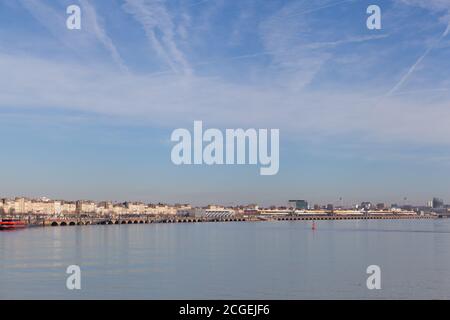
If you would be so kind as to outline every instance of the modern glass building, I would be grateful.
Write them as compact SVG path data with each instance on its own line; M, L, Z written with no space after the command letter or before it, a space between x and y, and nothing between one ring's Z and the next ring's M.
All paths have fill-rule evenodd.
M303 210L307 210L308 208L308 202L305 200L289 200L289 206L294 208L296 209Z

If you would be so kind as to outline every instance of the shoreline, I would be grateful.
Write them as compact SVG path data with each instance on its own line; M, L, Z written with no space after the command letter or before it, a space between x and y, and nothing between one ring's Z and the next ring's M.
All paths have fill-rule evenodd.
M28 224L28 227L56 227L75 226L98 225L113 225L136 224L143 224L166 223L170 224L183 223L208 223L241 222L264 222L287 221L316 221L355 220L406 220L440 219L443 218L436 215L396 215L390 214L388 215L308 215L286 216L241 216L222 218L194 217L161 216L157 217L141 216L132 217L134 216L111 218L89 217L81 217L83 218L73 217L46 219L44 218L33 220Z

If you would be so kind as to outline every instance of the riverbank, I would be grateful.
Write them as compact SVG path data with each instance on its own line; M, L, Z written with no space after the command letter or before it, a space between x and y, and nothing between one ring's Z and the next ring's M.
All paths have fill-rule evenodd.
M388 215L303 215L281 216L240 216L221 218L195 217L161 216L156 217L152 216L132 216L112 218L92 217L87 217L45 218L37 219L30 222L30 226L40 226L45 227L95 225L112 225L135 224L170 223L191 223L248 222L281 221L303 221L340 220L382 220L415 219L438 219L437 215L400 215L390 214Z

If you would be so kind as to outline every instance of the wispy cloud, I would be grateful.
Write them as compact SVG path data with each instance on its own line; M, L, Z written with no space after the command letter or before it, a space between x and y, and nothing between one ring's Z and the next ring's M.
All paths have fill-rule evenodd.
M100 17L97 14L95 8L89 1L85 0L80 0L82 7L84 16L88 24L87 28L91 29L96 37L104 46L110 53L112 58L122 71L128 72L129 71L118 51L111 38L107 34Z
M210 1L211 0L201 0L203 1L198 1L193 3L189 5L189 7L193 7L204 4Z
M396 0L396 1L407 5L416 6L431 10L435 10L439 11L441 10L446 11L450 10L450 2L446 0Z
M190 74L192 70L185 56L176 43L176 27L170 14L166 8L163 1L157 0L125 0L124 8L126 12L132 15L142 26L146 34L148 39L156 52L168 65L175 72Z
M410 77L425 58L429 55L431 51L437 47L442 40L443 39L449 34L450 30L450 23L449 23L446 28L444 32L441 34L439 38L434 41L418 59L407 71L405 74L395 86L388 92L387 96L390 96L397 92Z
M93 5L85 0L81 0L83 22L82 25L82 31L76 33L68 31L65 27L66 23L66 18L65 11L55 9L54 7L39 0L20 0L21 5L61 43L74 52L80 52L80 48L86 48L96 41L100 42L109 53L116 64L124 71L128 70L125 64L112 40L107 34L102 24L101 19L97 14Z
M322 5L319 4L307 9L303 9L296 11L294 11L286 16L286 18L298 17L299 16L317 12L322 10L331 8L351 3L354 3L359 0L342 0L340 1L330 2L326 2Z
M317 50L320 49L331 49L342 45L360 43L368 41L384 39L390 36L387 33L382 35L357 36L349 37L342 39L333 41L323 42L313 42L304 46L305 49ZM194 66L202 66L215 64L220 63L227 61L250 59L263 56L274 56L272 55L283 56L296 55L297 53L285 48L278 50L257 52L240 55L219 59L209 61L205 61L200 63L194 64Z
M396 0L399 2L411 6L417 6L429 10L437 12L443 12L447 14L440 20L446 24L444 32L435 40L428 47L425 51L415 62L407 71L403 76L393 87L387 94L386 96L390 96L396 93L408 80L411 77L418 67L423 61L434 49L438 47L442 40L447 37L450 32L450 1L446 0Z
M0 77L1 90L0 95L1 107L24 108L37 111L41 109L71 110L137 120L141 122L166 127L174 127L187 124L196 119L203 119L209 126L256 127L282 127L285 135L308 140L339 135L347 135L355 133L372 141L400 141L450 144L450 127L442 126L433 130L423 124L423 118L436 123L443 119L450 117L450 111L446 103L435 103L424 108L421 99L414 102L391 99L377 110L377 117L368 117L372 110L371 104L366 101L371 92L320 92L316 93L295 91L285 88L233 84L216 78L176 75L152 76L124 75L112 70L95 70L79 65L71 65L23 56L0 55L0 68L5 71ZM28 71L33 69L33 76ZM404 121L398 122L399 117Z
M66 37L64 33L65 19L66 17L52 7L38 0L19 0L21 5L42 25L57 39L67 47L73 50L77 48L77 44L75 44Z
M335 7L355 3L355 1L322 1L311 3L306 1L298 2L289 2L277 10L260 24L260 36L265 50L261 52L272 56L272 67L280 70L284 80L293 82L296 89L304 87L311 83L329 61L333 61L340 49L354 47L364 43L387 38L389 34L383 32L375 34L361 34L361 29L349 30L335 22L324 25L322 21L318 19L316 15L328 10L332 12ZM293 18L299 15L305 15L301 19ZM345 6L346 10L352 6Z
M210 60L203 59L190 63L179 42L190 38L189 27L180 33L180 24L196 23L195 17L181 16L188 13L164 6L163 0L127 0L117 13L126 16L130 14L138 23L133 22L126 26L139 30L132 36L141 36L142 43L134 39L126 44L141 46L148 41L164 61L160 66L165 71L157 73L134 72L122 73L108 66L87 67L77 63L39 58L31 53L14 54L3 49L0 58L0 107L38 110L47 108L130 118L160 126L172 127L196 119L202 119L210 125L253 127L281 127L295 137L314 139L318 137L349 136L356 140L366 136L373 140L400 140L450 143L450 130L444 127L437 131L429 131L422 125L424 117L436 122L450 116L444 97L422 109L424 100L408 101L408 97L399 90L434 46L428 49L393 89L385 104L373 108L373 103L380 90L388 92L387 84L397 71L381 64L386 54L397 49L393 33L358 33L360 26L354 29L323 26L319 20L307 14L301 19L284 19L309 9L295 1L278 4L276 10L251 15L252 26L259 26L249 35L255 40L252 46L235 48ZM127 68L103 22L102 17L87 0L80 0L91 38L105 46L114 60L123 69ZM21 1L52 33L54 25L65 24L64 15L39 1ZM336 6L341 2L322 1L315 6L317 12ZM226 51L220 38L206 48L213 50ZM248 76L241 66L255 72L257 76L247 83L241 79ZM228 77L227 68L237 68L239 79ZM194 72L193 68L201 65L206 72ZM214 19L221 19L220 10L215 9ZM204 34L199 31L194 37L201 39ZM66 41L63 34L55 33L62 41ZM371 77L380 76L380 81L374 82ZM382 42L389 37L389 48ZM395 123L399 117L409 121ZM441 37L448 36L448 27ZM339 64L345 58L351 62ZM339 16L332 22L339 23ZM140 27L145 30L145 39ZM356 76L357 80L347 80Z

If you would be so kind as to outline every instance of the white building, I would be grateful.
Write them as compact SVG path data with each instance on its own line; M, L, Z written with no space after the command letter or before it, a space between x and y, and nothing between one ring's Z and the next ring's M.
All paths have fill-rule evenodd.
M215 207L211 208L199 208L185 209L181 209L177 210L177 215L182 216L186 216L200 218L227 218L231 217L235 215L235 211L231 209L227 209L218 207Z

